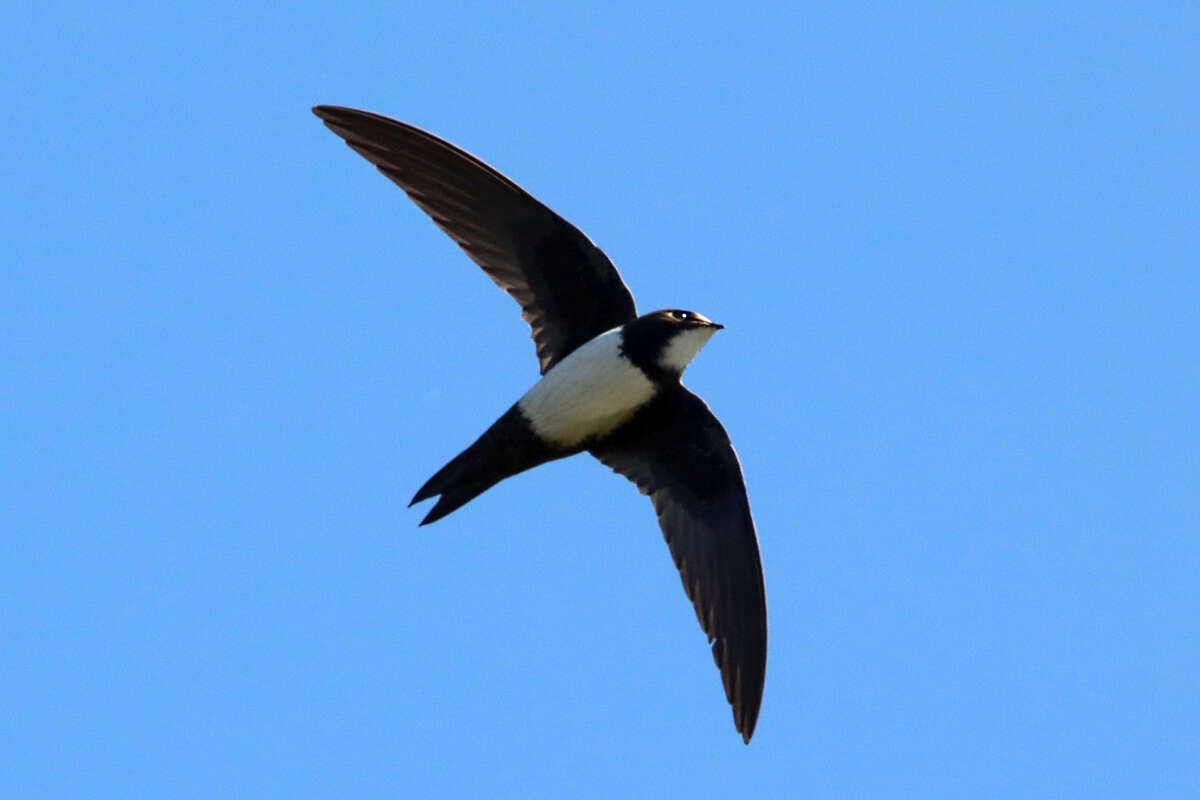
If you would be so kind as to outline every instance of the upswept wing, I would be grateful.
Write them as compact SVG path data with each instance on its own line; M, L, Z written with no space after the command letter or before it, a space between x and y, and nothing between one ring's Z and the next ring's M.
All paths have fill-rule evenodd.
M333 131L407 193L484 271L522 307L522 316L530 326L542 374L590 338L637 317L634 299L610 259L583 233L483 161L432 134L402 122L366 111L334 106L317 106L312 110Z

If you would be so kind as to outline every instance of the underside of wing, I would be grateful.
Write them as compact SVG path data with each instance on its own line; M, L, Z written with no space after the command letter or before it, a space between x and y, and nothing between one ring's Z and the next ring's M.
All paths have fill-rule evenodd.
M765 591L757 537L738 460L724 428L701 399L680 386L657 397L625 426L590 450L596 458L635 483L641 492L650 496L667 543L719 667L738 731L749 741L757 721L765 678L767 633Z
M419 128L369 112L334 106L317 106L312 110L335 134L397 184L503 289L518 302L531 329L542 373L586 341L637 316L633 297L609 258L582 232L535 199L515 183L473 155Z

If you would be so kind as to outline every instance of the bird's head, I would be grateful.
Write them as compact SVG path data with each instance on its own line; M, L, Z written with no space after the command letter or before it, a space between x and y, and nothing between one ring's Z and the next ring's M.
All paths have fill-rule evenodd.
M713 322L703 315L696 312L678 309L664 309L646 314L627 324L624 335L625 349L632 359L642 367L677 379L715 332L725 326Z

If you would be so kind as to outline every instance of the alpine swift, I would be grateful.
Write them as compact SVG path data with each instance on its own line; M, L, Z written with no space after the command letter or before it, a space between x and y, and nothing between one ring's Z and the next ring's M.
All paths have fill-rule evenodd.
M758 717L765 676L767 633L765 593L758 543L740 464L726 432L704 401L681 385L681 373L721 326L693 311L669 309L638 316L633 297L610 259L582 232L482 160L421 129L381 115L345 107L317 106L312 111L333 131L395 183L505 291L517 301L531 330L542 377L472 444L429 479L409 504L438 497L421 526L440 519L506 478L543 463L586 451L634 484L651 499L663 533L721 673L737 729L748 744Z

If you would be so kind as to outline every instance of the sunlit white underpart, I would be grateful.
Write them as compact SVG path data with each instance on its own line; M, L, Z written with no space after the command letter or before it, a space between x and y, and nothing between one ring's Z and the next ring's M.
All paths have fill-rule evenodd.
M716 332L717 327L702 327L698 328L688 328L681 331L672 338L664 349L658 361L667 369L681 373Z
M628 419L656 393L658 387L620 353L621 329L617 328L599 335L574 351L551 369L518 401L519 408L541 438L567 446L577 445L590 436L598 436L609 432Z

